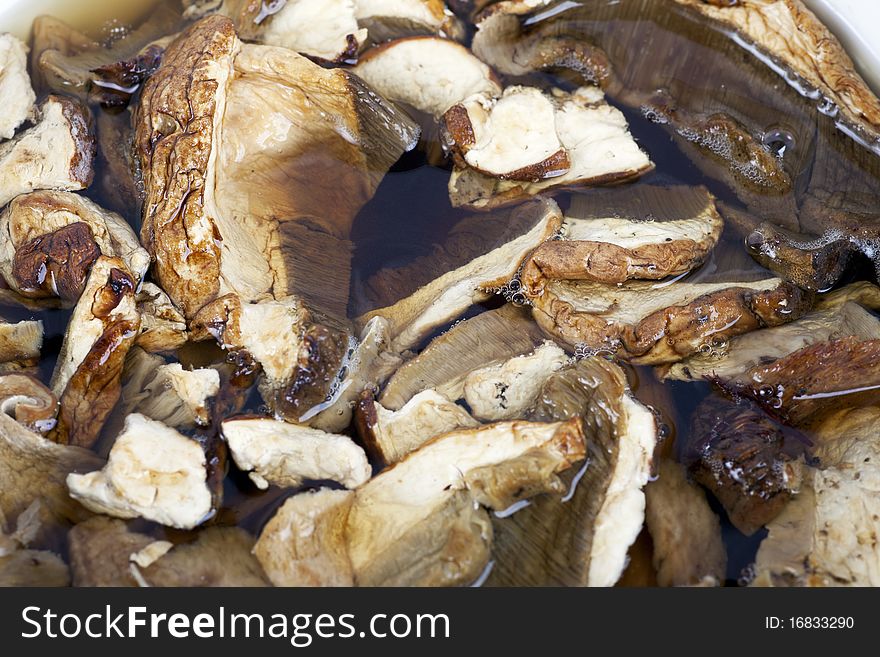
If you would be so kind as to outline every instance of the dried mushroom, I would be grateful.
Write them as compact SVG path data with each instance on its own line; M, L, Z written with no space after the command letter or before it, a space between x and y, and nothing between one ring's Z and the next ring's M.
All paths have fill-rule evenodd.
M35 378L24 374L5 374L0 376L0 412L10 417L26 428L39 433L46 433L54 427L58 410L58 401L53 392Z
M2 518L0 516L0 587L67 587L70 582L70 574L67 564L55 553L48 551L31 550L17 543L13 537L4 536Z
M446 7L446 3L442 0L356 0L356 16L359 25L367 30L370 41L377 43L405 36L434 34L460 40L464 35L464 27Z
M44 330L42 321L25 320L15 323L6 322L0 317L0 372L8 365L19 366L33 362L40 357L43 342Z
M0 140L11 139L22 124L33 117L36 97L27 71L27 59L28 47L12 34L0 34L0 97L4 104L4 111L0 123Z
M140 332L136 339L136 345L151 353L159 353L172 352L182 347L188 340L189 336L185 317L174 305L166 293L154 283L145 282L136 295L137 307L141 317L141 323Z
M131 414L126 418L124 430L117 437L105 466L100 470L86 474L71 474L67 479L70 495L92 511L120 518L133 518L140 517L173 527L190 529L204 522L213 515L212 496L207 483L208 467L205 451L199 443L156 421L139 414Z

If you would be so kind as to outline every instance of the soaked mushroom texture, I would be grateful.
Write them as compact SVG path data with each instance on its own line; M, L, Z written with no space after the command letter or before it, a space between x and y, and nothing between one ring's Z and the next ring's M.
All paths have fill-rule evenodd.
M877 425L880 412L880 102L834 37L798 0L495 0L157 0L140 18L122 24L111 2L92 26L42 15L28 35L0 32L0 544L0 586L589 586L878 585Z

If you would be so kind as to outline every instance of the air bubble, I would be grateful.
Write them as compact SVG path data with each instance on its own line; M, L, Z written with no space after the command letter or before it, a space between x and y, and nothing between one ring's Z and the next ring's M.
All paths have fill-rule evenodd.
M795 146L795 138L791 131L781 127L776 126L768 129L763 135L762 142L767 149L774 155L779 158L783 158L787 152L793 150Z

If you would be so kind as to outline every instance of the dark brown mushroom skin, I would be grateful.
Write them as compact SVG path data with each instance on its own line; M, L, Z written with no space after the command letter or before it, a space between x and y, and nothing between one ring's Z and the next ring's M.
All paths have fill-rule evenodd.
M91 70L103 84L93 82L90 93L90 97L97 100L103 107L121 109L128 105L133 95L143 82L158 69L165 49L155 44L151 44L131 58L97 67Z
M17 249L13 261L13 274L23 296L38 298L57 296L67 302L76 301L83 292L89 270L101 253L89 226L83 222L77 222L63 227L51 233L36 237Z
M53 96L49 98L61 103L62 111L71 128L71 135L76 145L75 151L70 163L70 177L85 189L89 187L94 179L97 150L97 146L91 112L88 108L73 98L62 96Z

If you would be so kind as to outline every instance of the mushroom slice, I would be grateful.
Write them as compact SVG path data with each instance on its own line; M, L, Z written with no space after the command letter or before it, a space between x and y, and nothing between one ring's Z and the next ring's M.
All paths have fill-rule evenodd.
M458 161L449 182L449 193L453 206L487 209L504 205L547 191L568 188L614 184L636 179L654 168L653 164L630 135L626 119L620 111L606 103L602 91L594 87L583 87L571 93L554 90L552 100L555 106L554 127L570 166L561 174L544 179L528 179L521 181L499 176L489 176ZM473 131L474 119L465 105L457 105L445 114L446 133L452 141L453 152L461 152L469 140L468 127ZM464 124L462 128L449 129L450 120ZM484 94L482 103L491 103L491 94ZM469 108L475 106L472 98L468 103Z
M36 97L27 70L27 46L17 38L10 34L0 34L0 97L4 105L4 111L0 121L0 141L12 138L20 125L33 117Z
M141 329L136 341L137 346L151 353L164 353L175 352L187 342L189 337L185 318L162 289L152 283L143 283L136 297L138 310L141 316Z
M394 464L433 438L463 428L473 428L480 425L465 409L432 390L428 389L414 396L399 411L390 411L374 400L370 392L365 393L358 406L356 416L358 432L367 450L374 458L387 465Z
M125 415L136 412L176 429L192 429L198 426L208 426L211 421L209 401L220 392L220 373L214 368L186 370L178 363L168 364L159 356L151 355L137 347L129 352L123 376L126 380L123 386L121 407Z
M460 40L464 37L464 27L447 8L444 0L356 0L356 16L359 25L366 29L372 42L377 43L406 36L434 34Z
M475 370L468 375L464 383L464 397L474 417L481 421L487 422L514 419L523 416L524 412L533 405L545 381L556 371L562 368L569 360L568 354L551 341L546 341L532 353L515 357L503 363Z
M842 306L811 311L792 323L748 333L731 339L724 350L693 355L678 363L672 365L663 373L666 379L691 381L715 378L726 381L741 381L744 374L751 369L774 361L802 348L837 337L850 336L865 340L880 337L880 319L854 302L845 302Z
M503 585L552 585L611 586L620 578L626 566L627 553L644 524L645 496L643 489L651 477L654 454L658 439L656 420L652 412L631 396L623 369L609 361L595 357L582 360L555 373L546 381L536 403L527 415L532 420L551 421L582 415L589 444L586 467L568 480L571 489L563 501L550 497L536 498L525 508L495 524L494 569L489 581Z
M291 424L268 418L253 418L224 420L221 431L239 468L246 472L259 489L267 489L270 484L286 487L299 487L305 480L314 481L331 480L350 488L358 487L370 478L372 471L363 449L346 436L331 434L304 426Z
M133 344L140 326L140 319L135 300L135 283L122 260L101 256L94 264L83 292L71 316L51 381L51 388L60 401L59 422L51 437L58 442L90 447L95 443L106 419L119 399L121 388L121 375L126 355Z
M43 341L44 330L42 321L25 320L17 323L7 323L0 318L0 364L15 363L25 363L39 359Z
M105 586L204 587L265 587L267 582L258 562L251 553L255 540L243 529L231 527L210 527L198 530L192 542L175 545L157 541L151 536L131 531L123 521L104 517L95 517L74 527L69 534L70 555L74 586L83 587ZM159 547L166 551L157 557L153 555L146 562L136 558Z
M324 489L301 493L287 499L262 530L254 548L254 554L274 586L352 586L354 581L346 544L345 529L350 507L355 496L353 491Z
M40 433L45 433L54 427L58 410L58 402L56 396L49 389L36 379L24 374L5 374L0 376L0 413L6 414L28 429Z
M41 189L78 190L87 188L91 184L94 174L95 142L89 110L71 98L50 95L39 108L36 125L20 134L13 140L0 144L0 206L4 206L18 195Z
M657 574L657 583L661 586L689 586L711 581L718 585L725 583L727 556L722 538L719 519L711 509L702 490L688 481L686 473L682 466L668 459L661 459L657 470L658 478L646 485L646 526L650 532L653 545L653 561Z
M67 564L57 555L48 551L40 551L24 549L19 549L6 554L0 553L0 587L67 587L70 583L70 574Z
M399 352L415 347L436 328L457 318L471 306L491 298L493 288L499 288L515 278L521 264L536 247L554 235L561 226L561 213L554 201L543 200L518 207L509 217L509 224L498 240L487 240L481 254L469 263L450 271L424 286L392 306L370 312L357 320L363 324L376 315L387 318L391 324L392 348Z
M878 469L880 446L876 429L880 416L876 407L839 409L821 422L814 434L819 443L814 452L820 467L807 467L799 493L768 526L769 534L761 543L756 560L754 585L779 586L880 586L878 543L874 539L880 531L880 502L877 495Z
M431 342L419 355L403 364L389 380L378 400L386 409L400 411L408 401L424 390L432 389L447 399L458 400L464 397L464 381L473 370L507 361L513 357L531 352L543 341L543 335L524 308L508 304L499 309L485 312L457 324Z
M89 269L100 255L120 258L138 282L142 280L150 264L150 257L127 222L117 214L105 210L85 197L68 192L42 191L19 196L0 214L0 233L4 238L0 253L0 270L8 285L19 294L29 298L59 297L68 302L77 300L84 288Z
M455 105L476 94L485 93L491 98L501 93L501 86L491 69L477 58L465 47L451 40L432 36L423 36L394 40L368 50L352 70L378 92L391 100L404 103L427 114L438 117Z
M715 207L714 199L705 188L675 187L655 187L642 185L628 190L607 190L587 196L574 196L564 223L565 239L547 242L537 249L523 269L522 284L533 294L541 294L547 279L584 280L617 284L632 279L657 280L686 273L704 262L719 240L724 224Z
M675 362L700 350L706 345L718 344L734 336L767 326L775 326L794 320L804 312L809 302L808 294L776 278L753 282L686 283L680 282L669 284L634 280L618 286L578 281L549 281L541 295L533 298L535 320L549 333L571 345L616 353L637 364L658 364Z
M213 516L212 496L207 483L208 473L205 452L199 443L156 421L139 414L132 414L126 417L124 429L113 445L107 463L103 469L83 475L73 474L66 479L72 497L94 512L121 518L142 517L171 527L191 529Z

